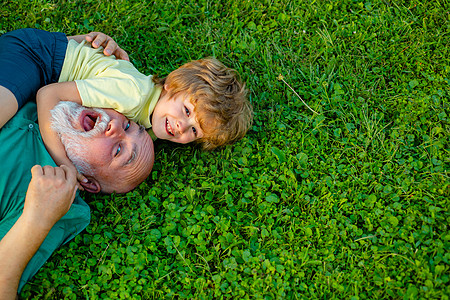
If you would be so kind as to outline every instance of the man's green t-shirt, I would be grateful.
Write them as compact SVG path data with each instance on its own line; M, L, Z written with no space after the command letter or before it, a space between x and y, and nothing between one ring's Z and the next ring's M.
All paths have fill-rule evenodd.
M0 178L0 239L2 239L14 224L22 213L27 190L31 179L31 168L37 164L43 166L47 165L56 166L46 149L40 134L37 122L36 104L29 102L7 123L0 130L0 159L1 163ZM65 216L59 220L51 230L36 254L31 259L23 273L19 286L19 292L25 283L37 272L57 248L71 239L82 231L90 223L90 208L77 194L73 204Z

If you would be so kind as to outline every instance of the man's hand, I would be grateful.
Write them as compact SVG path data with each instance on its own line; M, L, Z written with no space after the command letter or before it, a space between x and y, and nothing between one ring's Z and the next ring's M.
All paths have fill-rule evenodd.
M55 223L68 211L75 197L77 183L75 169L66 166L56 167L35 165L31 170L32 176L28 189L22 214L17 221L4 237L0 241L0 299L12 299L16 298L20 278L27 264L38 249Z
M117 59L121 59L124 60L129 61L129 57L127 53L122 49L118 46L118 45L112 38L105 34L100 32L91 32L85 36L86 41L90 42L92 43L92 47L97 48L103 45L104 49L103 53L108 56L111 55L115 55Z
M36 165L31 169L32 177L26 196L23 215L31 222L35 222L44 228L49 230L60 218L66 214L73 202L77 189L77 183L76 170L63 165L60 167L42 166Z

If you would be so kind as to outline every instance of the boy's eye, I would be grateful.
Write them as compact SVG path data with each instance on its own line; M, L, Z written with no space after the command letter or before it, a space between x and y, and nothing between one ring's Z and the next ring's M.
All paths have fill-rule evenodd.
M190 114L189 110L185 105L184 109L185 107L185 111L188 117Z
M130 125L130 121L129 120L124 130L127 131L129 129Z
M197 131L195 127L192 127L193 132L196 136L197 135Z
M119 145L116 151L116 152L115 156L119 155L121 151L121 146Z

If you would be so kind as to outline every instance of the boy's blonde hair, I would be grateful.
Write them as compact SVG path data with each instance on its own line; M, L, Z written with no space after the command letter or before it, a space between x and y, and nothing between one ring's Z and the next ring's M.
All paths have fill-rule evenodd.
M252 122L252 107L246 97L247 93L245 86L240 80L238 73L233 69L228 68L216 59L212 58L207 58L190 62L173 71L165 78L161 79L154 77L154 82L162 87L166 87L170 97L180 92L184 92L190 97L190 101L194 104L194 111L201 128L204 134L197 142L202 143L204 149L211 150L222 145L231 144L243 137L248 130Z

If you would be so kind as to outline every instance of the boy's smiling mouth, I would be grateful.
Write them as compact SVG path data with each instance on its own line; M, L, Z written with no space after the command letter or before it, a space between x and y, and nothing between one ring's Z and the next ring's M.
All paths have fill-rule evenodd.
M171 126L167 118L166 121L166 131L170 134L168 135L174 136L174 134Z

